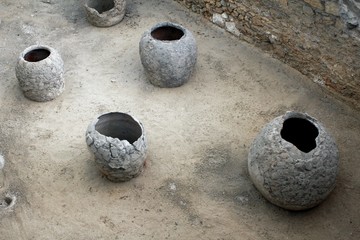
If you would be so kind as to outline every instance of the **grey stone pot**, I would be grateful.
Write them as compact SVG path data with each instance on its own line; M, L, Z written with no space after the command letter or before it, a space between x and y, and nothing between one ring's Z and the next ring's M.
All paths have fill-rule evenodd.
M100 27L109 27L117 24L122 21L125 15L126 9L126 0L86 0L84 5L87 18L90 23L95 26Z
M287 112L285 115L277 117L264 127L254 141L251 146L248 157L248 168L251 179L256 187L263 195L267 199L274 204L283 208L291 210L302 210L311 208L321 203L330 193L334 189L338 170L338 166L339 156L337 147L332 137L327 133L325 129L317 120L306 114L295 112Z
M34 45L25 49L20 55L17 62L15 70L17 79L24 94L29 99L40 102L48 101L52 100L58 96L63 92L65 85L63 76L64 68L64 64L62 58L56 50L46 45Z
M90 150L95 156L95 160L99 169L109 180L117 182L120 181L127 181L137 176L141 173L145 163L147 146L143 125L139 121L127 114L119 112L111 112L99 116L94 121L90 123L86 132L86 142Z
M197 48L195 39L190 31L177 24L169 22L163 22L157 24L143 34L139 44L139 50L141 61L148 79L153 85L161 87L177 87L183 85L190 77L195 67L197 56Z

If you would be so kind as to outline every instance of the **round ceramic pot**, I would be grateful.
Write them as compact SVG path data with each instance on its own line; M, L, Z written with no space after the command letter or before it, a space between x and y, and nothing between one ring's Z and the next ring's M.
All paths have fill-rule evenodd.
M330 193L334 189L338 170L338 166L339 156L337 147L333 139L321 124L317 120L306 114L295 112L287 112L285 115L277 117L265 126L256 138L251 146L248 157L248 168L251 179L256 187L263 195L267 199L274 204L286 209L293 210L302 210L311 208L322 202Z
M58 96L63 92L65 85L63 76L64 68L64 64L62 58L56 50L48 46L42 45L34 45L25 49L20 55L17 62L15 70L17 79L24 94L29 99L40 102L48 101L52 100Z
M84 6L85 8L87 18L90 23L95 26L100 27L109 27L117 24L122 21L125 15L126 5L126 0L87 0Z
M95 160L101 172L111 181L127 181L139 175L142 171L145 162L147 146L143 125L139 121L127 114L119 112L111 112L99 116L94 121L90 123L86 132L86 142L90 150L95 156Z
M157 24L143 34L139 44L139 50L141 61L148 79L153 85L161 87L178 87L185 83L190 77L195 67L197 56L197 48L195 39L190 31L177 24L169 22L163 22Z

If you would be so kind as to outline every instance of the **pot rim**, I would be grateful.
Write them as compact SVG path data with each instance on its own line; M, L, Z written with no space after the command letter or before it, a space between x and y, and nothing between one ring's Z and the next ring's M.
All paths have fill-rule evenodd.
M276 119L281 119L278 126L280 140L291 144L295 146L294 144L289 142L282 137L280 133L283 127L285 121L292 118L296 118L303 119L310 122L312 124L317 128L318 132L318 134L315 139L316 145L316 147L312 150L308 152L307 153L300 150L296 147L302 154L309 155L313 154L313 151L316 150L321 143L321 139L325 138L325 136L333 142L337 150L336 142L332 135L328 131L321 122L320 122L315 118L309 115L308 113L295 111L286 111L286 113L276 118L271 121L272 122Z
M312 123L318 127L318 120L315 118L306 113L295 111L287 111L283 116L283 121L293 118L298 118L310 121Z
M119 5L118 1L117 0L113 0L114 6L110 9L106 11L104 11L100 13L99 12L96 8L91 7L87 4L89 4L89 0L86 0L84 5L87 10L89 11L93 11L97 16L106 18L109 13L115 11L117 6ZM126 5L126 0L125 3Z
M136 143L144 136L145 132L144 133L144 128L141 122L137 119L131 115L127 113L115 111L113 112L108 112L100 114L95 118L89 126L92 129L88 129L88 131L86 132L94 131L98 134L104 136L108 138L117 139L120 141L125 141L132 145L137 145ZM105 135L96 130L96 125L101 117L107 115L111 115L109 114L114 114L125 115L129 117L135 122L136 122L141 129L141 134L137 139L137 140L132 143L125 139L122 140L117 138L114 138L110 136Z
M24 49L20 54L20 59L28 63L36 63L44 61L50 57L53 53L53 48L47 45L39 44L34 44L36 45L32 45ZM25 59L25 55L32 51L37 50L43 50L41 49L48 50L50 54L45 58L39 61L34 62L28 61Z
M189 31L186 28L179 24L173 22L167 21L163 21L165 22L160 22L156 24L151 27L148 33L153 40L160 42L168 43L180 41L188 36ZM181 35L181 38L174 40L161 40L157 39L152 36L152 32L156 29L160 28L163 27L173 27L177 29L182 31L184 33L182 37Z

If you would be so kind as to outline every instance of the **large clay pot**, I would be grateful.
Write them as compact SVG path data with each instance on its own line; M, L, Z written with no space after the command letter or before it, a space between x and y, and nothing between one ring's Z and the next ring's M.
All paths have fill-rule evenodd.
M20 55L15 68L17 78L25 97L35 101L42 102L52 100L58 96L63 92L65 85L63 75L64 64L62 58L56 50L48 46L42 45L34 45L25 49Z
M153 85L161 87L178 87L185 83L190 77L195 67L197 56L197 49L196 42L191 32L177 24L169 22L165 22L157 24L143 34L139 44L139 50L141 61L148 79Z
M263 195L267 199L274 204L286 209L293 210L302 210L311 208L322 202L330 193L334 189L338 170L338 162L339 156L337 147L333 139L321 124L317 120L306 114L295 112L287 112L285 115L277 117L265 126L253 142L248 157L248 166L250 177L256 187Z
M127 114L119 112L111 112L99 116L94 121L90 123L86 132L86 142L90 150L95 156L95 160L101 172L111 181L127 181L139 175L142 171L145 162L147 146L144 130L142 125L138 120Z
M99 27L109 27L117 24L122 21L125 15L126 5L126 0L86 0L85 6L86 15L89 22L93 25Z

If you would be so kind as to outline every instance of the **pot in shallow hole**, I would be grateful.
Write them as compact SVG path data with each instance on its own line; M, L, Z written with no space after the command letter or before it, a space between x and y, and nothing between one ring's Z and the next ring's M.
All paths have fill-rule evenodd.
M86 142L90 151L94 154L96 163L101 172L111 181L127 181L137 176L142 172L145 162L147 146L143 125L138 120L127 114L119 112L111 112L99 116L92 122L89 125L86 132Z
M139 44L139 51L142 64L149 81L154 85L160 87L168 87L168 88L180 86L187 82L194 70L197 58L197 48L195 39L190 31L180 25L169 22L163 22L157 24L143 34Z
M46 45L34 45L25 49L20 55L17 62L15 70L17 79L18 79L20 86L25 96L29 99L40 102L48 101L52 100L58 96L63 92L65 85L63 75L64 64L62 58L56 50Z
M95 26L100 27L109 27L117 24L122 21L125 15L126 9L126 0L87 0L84 6L87 18L90 23Z
M248 168L251 179L256 187L263 195L267 199L274 204L286 209L293 210L302 210L311 208L321 203L330 193L334 189L338 170L338 166L339 156L337 147L333 139L321 124L317 120L306 114L295 112L287 112L285 115L277 117L265 126L258 135L251 146L248 157Z

